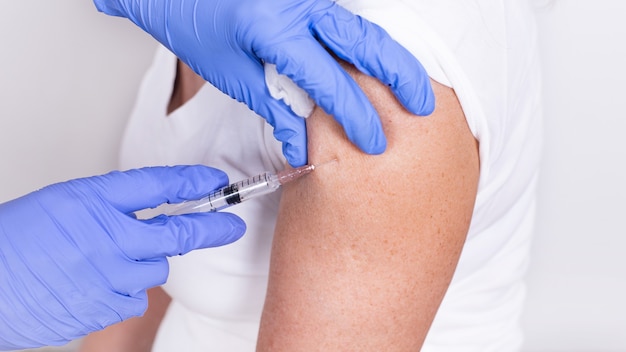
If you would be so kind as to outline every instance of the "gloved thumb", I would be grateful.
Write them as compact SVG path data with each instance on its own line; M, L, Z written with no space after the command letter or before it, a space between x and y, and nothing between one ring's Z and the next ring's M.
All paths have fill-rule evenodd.
M141 209L152 208L164 203L178 203L185 200L198 199L205 196L212 191L228 184L228 177L223 171L201 165L192 166L150 167L121 172L117 171L104 175L77 180L72 182L83 182L92 191L97 192L100 197L105 200L118 210L124 213L131 213Z

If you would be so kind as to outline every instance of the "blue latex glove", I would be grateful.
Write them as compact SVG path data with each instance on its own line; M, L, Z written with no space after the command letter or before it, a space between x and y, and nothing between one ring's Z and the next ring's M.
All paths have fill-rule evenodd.
M147 307L146 289L162 284L166 281L169 269L166 257L183 254L194 249L224 245L239 239L245 230L245 223L235 215L227 213L205 213L170 217L162 216L146 221L136 220L132 213L137 210L155 206L164 202L176 202L204 196L213 189L227 184L227 177L222 171L202 166L179 167L160 167L118 172L56 184L0 205L0 350L64 344L71 340L134 316L142 315Z
M405 49L389 37L382 28L355 15L329 0L97 0L93 0L99 10L111 15L126 17L153 36L201 76L226 94L247 105L271 124L276 138L283 143L283 152L292 167L306 164L306 132L304 120L299 118L283 103L272 98L265 85L262 61L275 64L279 73L286 75L307 92L313 100L343 126L349 139L368 154L380 154L386 149L386 141L378 115L360 88L326 51L320 42L342 59L353 64L361 71L377 78L391 87L397 98L411 112L418 115L428 115L434 110L434 98L428 76L419 62Z

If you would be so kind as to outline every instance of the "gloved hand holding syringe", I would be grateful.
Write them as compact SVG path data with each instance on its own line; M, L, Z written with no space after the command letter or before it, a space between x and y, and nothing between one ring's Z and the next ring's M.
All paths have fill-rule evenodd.
M169 215L177 215L202 212L211 212L218 211L231 206L256 197L271 193L279 189L282 185L295 180L313 171L317 167L314 165L306 165L298 168L290 168L274 173L266 172L231 184L214 191L205 197L198 200L191 200L176 204L163 204L158 209L160 214Z

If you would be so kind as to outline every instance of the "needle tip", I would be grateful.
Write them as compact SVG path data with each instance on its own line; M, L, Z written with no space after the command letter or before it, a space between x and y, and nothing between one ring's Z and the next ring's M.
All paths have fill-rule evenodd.
M334 162L338 162L338 159L336 158L332 159L331 159L324 162L313 165L312 166L312 170L313 170L317 167L328 164Z

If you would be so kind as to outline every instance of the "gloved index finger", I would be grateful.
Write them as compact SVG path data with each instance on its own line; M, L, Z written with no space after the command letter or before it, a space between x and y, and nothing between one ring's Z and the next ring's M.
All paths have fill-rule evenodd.
M379 116L364 93L358 85L330 54L312 37L295 41L284 41L270 49L260 50L256 53L267 61L276 65L278 72L288 76L300 87L305 90L316 103L342 125L349 140L365 152L371 154L381 154L386 148L386 142Z
M282 101L277 100L272 97L266 85L265 76L263 66L247 60L247 66L243 70L246 74L242 79L250 93L251 93L246 102L255 112L266 120L273 128L273 133L275 138L282 143L283 153L290 165L297 167L304 165L307 161L306 128L304 119L298 116Z
M101 197L105 199L121 212L128 213L143 209L155 207L163 203L177 203L188 200L201 198L217 188L227 185L228 177L223 171L201 165L192 166L149 167L121 172L117 171L101 176L97 176L85 179L88 183L88 187L99 192Z
M265 119L272 125L274 137L282 143L282 148L283 154L292 167L299 167L307 164L307 150L306 127L304 119L294 114L287 105L280 101L275 100L271 95L267 94L266 104L259 109L260 113L266 111L264 116L272 116Z

